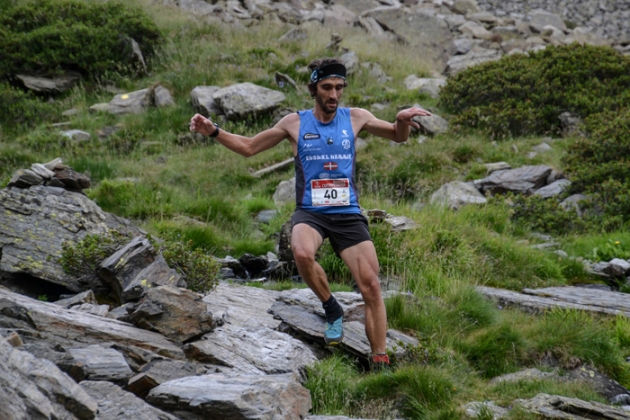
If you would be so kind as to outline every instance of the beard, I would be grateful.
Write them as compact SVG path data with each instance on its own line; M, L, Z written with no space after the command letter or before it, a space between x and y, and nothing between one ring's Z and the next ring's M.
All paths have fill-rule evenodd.
M338 102L336 101L332 101L324 102L324 101L321 96L317 95L316 96L316 100L323 112L327 114L334 114L337 110L338 106Z

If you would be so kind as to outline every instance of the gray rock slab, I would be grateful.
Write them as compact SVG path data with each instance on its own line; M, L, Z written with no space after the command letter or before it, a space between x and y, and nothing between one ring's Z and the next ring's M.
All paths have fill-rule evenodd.
M226 420L300 420L306 417L311 407L310 392L301 385L296 377L291 374L258 376L245 375L236 377L213 374L177 379L166 382L151 390L147 398L147 402L176 414L180 417L192 419L211 418Z
M0 288L0 312L6 316L13 313L15 317L20 317L22 313L27 313L29 325L44 339L49 336L59 337L63 339L86 344L97 344L108 341L128 346L136 346L169 357L179 359L183 358L183 352L176 346L161 335L134 327L126 323L98 316L62 308L52 303L44 302L29 298Z
M469 21L462 25L458 28L464 35L468 35L478 39L488 40L493 36L492 32L488 31L484 26L472 21Z
M485 204L487 200L484 195L480 193L478 189L472 184L459 181L455 181L443 185L431 196L430 201L433 204L440 204L452 209L457 209L465 205L472 204Z
M281 321L274 318L268 311L279 296L281 292L252 287L229 285L231 284L221 283L211 292L202 299L208 305L208 310L216 316L221 316L225 323L242 327L266 327L272 329L276 329L279 325Z
M288 180L281 181L278 185L273 195L273 199L275 204L279 206L286 204L294 203L296 199L295 184L295 177Z
M169 286L149 287L136 307L129 315L131 322L140 327L151 331L155 331L176 342L181 343L199 337L213 329L214 325L212 315L208 310L207 306L202 300L202 295L187 289Z
M123 93L116 95L109 103L110 107L108 110L109 113L117 115L128 114L137 114L145 112L153 103L153 90L149 88L127 93Z
M153 89L154 93L154 102L156 107L160 108L174 106L175 102L169 90L161 85L158 85Z
M476 47L467 53L462 55L455 55L448 60L445 71L446 75L453 76L466 69L489 61L494 61L498 60L502 57L502 53L500 51L492 49L487 49Z
M438 98L441 88L447 84L446 79L440 78L419 78L415 75L411 75L406 78L404 82L405 86L408 90L416 90L422 94L426 94L433 98Z
M78 142L91 140L90 139L91 137L90 133L80 130L75 129L71 130L61 131L61 135L65 137Z
M90 289L99 294L109 295L109 287L99 279L78 279L66 274L58 261L62 255L62 245L65 240L75 244L89 234L107 234L110 229L129 234L139 234L141 231L126 220L102 211L97 205L83 194L55 187L38 186L26 189L14 188L0 190L0 248L3 252L0 256L0 271L11 273L23 273L64 286L74 292L82 292Z
M545 26L550 25L564 32L567 28L565 23L562 17L556 14L541 9L537 9L529 12L530 20L530 26L535 28L539 34Z
M208 373L206 368L199 364L186 361L167 359L156 359L144 365L138 373L129 379L126 389L139 397L144 399L148 395L149 391L162 383L175 379Z
M480 418L482 413L489 411L492 415L492 420L497 420L503 418L508 415L509 411L508 409L498 406L492 401L486 401L482 402L474 401L464 405L464 409L469 418Z
M271 307L270 312L283 321L288 327L288 331L297 336L305 339L318 345L324 345L323 333L325 325L325 316L319 314L320 310L314 311L298 303L290 304L282 301L278 301ZM344 335L341 348L344 351L361 358L366 361L371 354L371 350L369 342L365 333L365 326L361 322L355 321L343 322L344 330ZM396 334L394 339L391 338L392 334L387 333L386 344L387 349L394 352L398 356L402 356L406 350L400 345L400 341L408 345L417 345L417 340L411 337L406 336L406 341L402 339L401 333ZM338 294L335 294L336 299L339 301ZM321 302L319 306L321 309Z
M315 415L313 416L309 416L304 419L307 420L373 420L375 419L354 418L343 416L323 416Z
M45 359L39 359L27 352L13 348L4 338L0 336L0 418L8 420L37 419L94 419L97 411L97 403L77 384L50 361Z
M71 73L50 78L28 75L17 74L16 78L20 80L27 89L41 93L62 93L72 88L80 79L80 75Z
M444 19L419 9L407 13L403 8L390 7L377 9L369 14L373 18L381 25L395 34L397 39L405 44L414 51L423 55L437 68L441 70L445 67L448 59L454 51L451 50L453 37L447 23Z
M564 179L560 179L539 189L534 192L534 195L538 195L544 198L548 198L557 196L564 192L571 184L571 181Z
M412 120L420 125L420 132L427 135L432 136L444 133L448 131L449 127L448 121L442 117L434 113L429 116L415 116ZM422 107L416 104L414 107L423 109Z
M585 365L567 372L562 378L563 380L578 381L587 384L600 395L607 399L607 401L612 402L617 401L622 399L627 401L630 397L630 394L628 390L616 381L599 372L599 371L592 366L588 365Z
M502 375L491 379L490 384L495 384L503 382L514 382L524 380L549 379L552 378L559 378L559 375L555 372L543 372L535 368L530 368L518 372Z
M555 287L539 289L524 289L522 293L512 291L481 286L477 286L477 290L487 297L491 298L504 306L515 306L528 312L539 313L554 308L561 308L581 310L599 313L630 317L630 303L621 293L577 287Z
M548 176L553 171L551 167L544 165L538 165L534 166L524 166L515 169L495 171L487 177L482 179L473 181L476 187L484 192L490 192L491 194L504 193L509 191L517 193L530 193L544 185Z
M96 299L94 293L90 290L83 292L68 298L61 299L52 303L63 307L69 309L76 305L81 305L85 303L97 304Z
M491 163L487 163L483 165L487 168L487 175L489 175L494 172L499 170L503 170L512 169L510 164L506 162L495 162Z
M220 86L197 86L190 92L191 102L197 112L207 117L223 115L223 111L221 109L215 102L212 95L219 90Z
M212 96L215 102L223 111L229 120L236 120L242 118L269 113L278 107L285 99L285 95L281 92L247 82L245 83L236 84L217 90Z
M595 402L588 402L573 398L555 395L551 395L540 393L530 400L518 399L514 400L514 403L519 405L527 411L538 415L548 419L564 419L575 420L600 419L608 419L621 420L630 419L630 412L626 411L622 409Z
M144 420L177 420L178 418L154 407L129 392L125 391L115 384L101 381L94 381L85 380L78 385L94 400L95 400L98 406L98 413L95 420L119 420L123 419Z
M275 171L286 168L286 167L290 166L294 163L295 159L293 157L287 159L283 161L269 166L253 173L252 176L258 178L262 177L262 176Z
M203 362L207 362L232 368L237 372L254 375L294 373L304 376L306 367L313 364L317 359L310 349L301 342L284 333L265 328L245 328L229 325L225 325L208 334L201 340L185 345L184 350L188 357Z
M85 379L97 381L124 382L126 383L126 379L131 376L132 372L123 355L115 349L96 345L93 345L82 348L77 348L67 349L67 356L63 362L57 363L60 367L78 382Z

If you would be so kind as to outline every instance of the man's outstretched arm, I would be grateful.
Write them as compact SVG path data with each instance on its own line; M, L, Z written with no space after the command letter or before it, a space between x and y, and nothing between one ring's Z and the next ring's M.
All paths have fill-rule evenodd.
M377 118L371 113L365 109L357 108L352 108L352 112L353 124L355 120L359 124L360 130L364 129L371 134L391 140L400 143L407 141L411 127L419 128L419 124L411 119L416 116L430 116L431 113L422 109L413 107L402 110L396 115L396 120L393 124Z
M283 119L272 128L263 131L251 138L227 132L221 128L216 140L229 149L245 157L249 157L275 146L290 135L288 129L291 122L298 115L291 114ZM212 121L199 114L195 114L191 119L190 130L205 135L210 135L214 133L216 129Z

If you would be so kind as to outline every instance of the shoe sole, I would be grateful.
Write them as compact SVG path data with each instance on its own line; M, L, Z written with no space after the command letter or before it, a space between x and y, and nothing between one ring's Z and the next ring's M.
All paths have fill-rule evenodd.
M343 333L338 339L333 339L329 341L325 336L324 338L326 345L331 346L336 346L342 344L342 341L344 337Z

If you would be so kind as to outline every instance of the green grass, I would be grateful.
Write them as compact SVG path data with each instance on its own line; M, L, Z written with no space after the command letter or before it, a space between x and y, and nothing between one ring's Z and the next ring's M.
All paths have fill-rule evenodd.
M427 204L432 193L447 181L485 178L485 163L504 161L515 167L544 163L562 171L562 157L573 141L553 140L553 150L528 159L527 153L543 140L539 137L512 138L498 143L474 131L443 134L419 144L415 133L405 145L392 146L389 141L362 134L368 146L357 154L357 179L363 207L414 219L417 228L396 234L386 223L369 225L383 276L396 279L403 294L386 300L389 326L416 336L421 342L408 359L397 360L390 375L365 372L352 358L333 356L320 361L309 371L307 382L313 401L312 413L384 419L398 415L414 419L452 420L465 417L460 406L469 401L496 400L501 406L543 392L593 400L600 398L584 385L543 380L491 385L492 376L538 366L544 358L553 356L563 370L576 363L590 363L628 387L630 378L624 358L630 356L630 321L621 317L592 316L576 312L553 311L537 316L499 308L475 291L477 284L515 290L593 282L580 261L561 258L549 252L532 249L530 225L512 220L513 208L499 201L452 211ZM272 77L277 70L288 74L303 85L307 78L297 71L312 59L330 55L325 49L333 29L310 29L306 40L279 44L277 39L289 29L284 23L256 22L256 30L203 22L171 8L162 7L149 0L136 0L167 35L149 76L133 79L113 76L102 83L85 83L55 99L54 110L79 109L76 115L27 127L17 124L3 126L0 135L0 185L6 185L13 171L60 157L77 171L89 173L94 186L85 193L106 211L128 218L157 237L191 244L192 249L219 257L274 252L279 230L292 214L293 204L278 207L271 198L279 182L293 177L293 167L255 178L250 174L293 155L288 142L246 160L212 141L193 144L180 141L194 112L188 97L194 86L251 82L276 89ZM405 90L403 82L407 75L428 76L432 69L420 54L409 54L406 47L383 40L368 40L359 28L341 28L342 45L356 52L362 62L378 62L393 80L382 87L366 73L350 77L343 104L368 108L377 102L388 106L374 115L392 122L400 105L436 106L436 101ZM130 92L159 82L172 91L176 106L123 117L89 113L89 105L113 99L105 88L109 83ZM585 234L558 235L553 237L570 256L591 259L619 253L618 257L630 258L630 234L623 230L607 234L592 229ZM335 291L351 291L354 280L327 241L317 255ZM220 122L224 130L250 136L272 125L270 116L240 121ZM76 143L64 138L49 123L63 121L92 135L91 141ZM313 107L308 93L284 90L286 107L293 110ZM290 281L249 284L274 290L306 286ZM268 225L255 220L261 210L278 210ZM532 418L515 408L508 418ZM106 138L102 133L113 126L118 130Z

